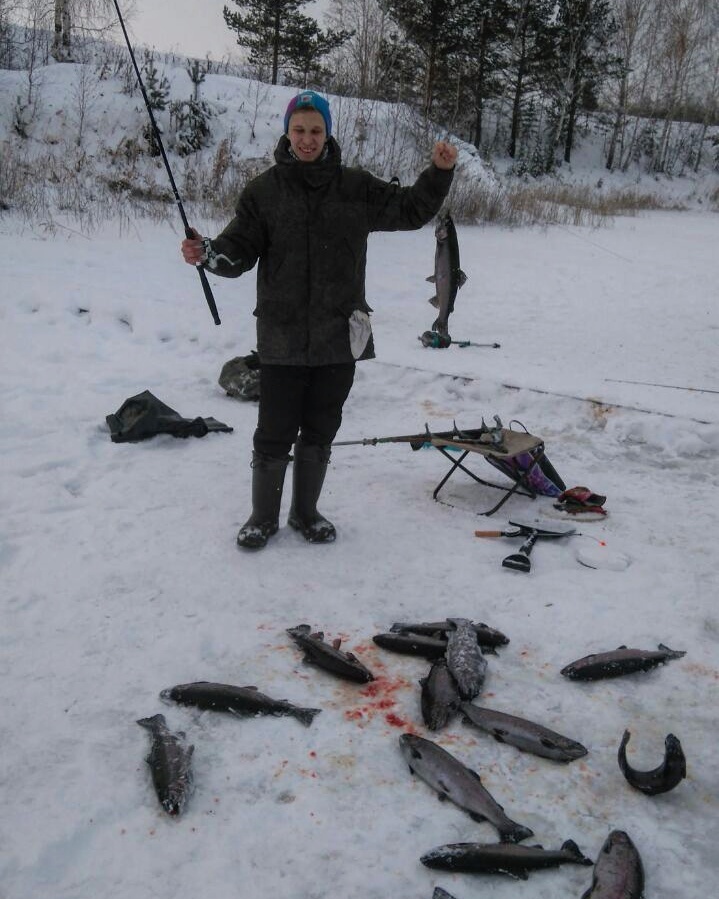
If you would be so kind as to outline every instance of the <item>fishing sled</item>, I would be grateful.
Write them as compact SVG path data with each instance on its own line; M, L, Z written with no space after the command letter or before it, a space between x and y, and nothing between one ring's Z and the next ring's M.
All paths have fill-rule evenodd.
M557 496L565 489L565 485L547 458L543 439L524 431L517 431L507 428L500 428L492 432L502 439L492 443L482 439L486 434L470 431L463 431L460 436L439 434L433 436L430 442L450 463L450 468L434 489L433 498L438 501L439 493L457 471L461 471L478 483L505 493L498 502L478 514L490 516L496 512L515 494L535 499L539 495ZM508 478L509 485L498 484L479 476L472 468L468 467L472 454L479 455Z
M476 514L492 516L515 494L535 499L539 495L558 497L567 487L546 456L543 439L528 432L502 427L500 420L495 416L496 427L488 428L484 423L477 429L461 430L455 425L452 431L433 433L426 424L424 433L394 437L366 438L361 440L336 442L332 446L353 445L372 445L389 442L406 442L415 450L428 446L433 447L450 462L450 468L433 490L433 499L440 502L439 494L456 472L461 471L477 483L503 492L501 499L489 508ZM473 455L484 459L508 479L509 484L497 484L482 477L471 467Z

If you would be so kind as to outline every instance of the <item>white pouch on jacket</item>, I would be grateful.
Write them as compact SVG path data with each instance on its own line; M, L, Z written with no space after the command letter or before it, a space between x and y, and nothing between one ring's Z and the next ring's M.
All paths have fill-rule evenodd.
M350 346L353 357L356 360L360 358L365 350L372 333L369 315L365 312L360 310L354 310L349 319L349 330Z

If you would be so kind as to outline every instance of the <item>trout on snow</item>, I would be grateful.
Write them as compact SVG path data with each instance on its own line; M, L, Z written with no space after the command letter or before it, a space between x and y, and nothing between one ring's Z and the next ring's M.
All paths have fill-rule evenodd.
M477 641L475 632L470 621L463 618L447 619L452 627L447 634L447 646L446 655L448 668L457 683L459 693L462 699L469 700L477 696L482 689L487 669L487 662Z
M236 686L202 681L177 686L164 690L160 694L161 699L174 701L184 705L194 706L204 710L224 711L240 716L250 716L269 715L294 717L306 726L310 726L314 718L322 710L295 706L286 700L277 700L261 692L254 686Z
M192 791L193 779L191 764L194 747L186 745L184 732L172 733L167 727L165 718L161 713L148 718L139 719L137 723L152 734L152 745L146 761L150 768L155 790L162 806L169 815L177 817L181 814Z
M651 669L670 660L681 658L685 655L686 651L675 651L660 643L656 651L628 648L623 645L612 651L588 655L569 664L561 670L561 674L571 679L580 680L594 680L621 676Z
M432 850L422 856L420 860L425 866L436 869L468 873L489 874L504 874L514 878L526 880L531 872L535 870L557 867L563 864L575 864L589 866L593 864L592 860L584 856L574 841L568 839L559 850L546 850L539 846L512 845L507 843L483 844L468 842L443 845Z
M408 633L433 636L440 636L446 640L447 632L453 628L447 619L442 621L414 623L396 622L390 628L390 633ZM485 652L490 648L509 644L509 638L500 631L490 627L483 623L471 623L477 634L477 641Z
M513 745L519 749L538 756L562 762L568 762L587 755L587 750L583 745L539 724L492 709L478 706L464 701L459 707L466 717L465 721L492 735L497 741Z
M324 641L324 634L321 632L311 633L310 625L302 624L296 627L287 629L287 633L291 636L305 653L304 660L306 664L313 664L342 678L356 682L366 683L374 680L374 676L370 670L364 666L354 654L340 650L341 643L339 639L330 644Z
M618 752L618 760L621 771L629 784L636 789L648 795L657 795L669 791L678 785L686 776L686 761L679 739L671 733L665 739L665 754L663 762L657 768L647 771L638 771L630 766L626 757L626 747L630 738L630 732L625 730Z
M446 659L440 658L433 663L426 678L420 679L421 691L421 708L423 720L428 729L436 731L445 726L451 717L458 709L461 702L456 682L448 669Z
M445 337L449 337L448 326L448 319L453 310L457 293L466 281L467 277L460 267L459 249L456 229L450 214L440 217L435 229L436 243L434 273L426 279L435 285L436 294L428 301L439 310L439 314L432 326L432 330Z
M623 831L615 830L609 834L595 863L592 886L582 895L581 899L642 899L644 892L644 873L641 858L630 837Z
M436 659L445 655L447 647L447 641L442 638L425 634L390 632L377 634L372 638L374 643L382 648L400 653L419 656L429 659Z
M406 733L399 737L400 747L412 773L417 775L439 794L440 799L448 799L468 813L473 820L480 821L487 820L496 828L502 841L516 843L533 835L533 831L507 817L503 808L482 785L480 776L437 744L418 736Z

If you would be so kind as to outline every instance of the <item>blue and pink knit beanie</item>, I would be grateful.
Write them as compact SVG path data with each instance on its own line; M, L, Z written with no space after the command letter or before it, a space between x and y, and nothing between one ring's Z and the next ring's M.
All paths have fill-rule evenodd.
M290 118L293 113L302 109L312 109L320 113L323 118L325 125L327 138L331 135L332 121L329 105L326 99L319 94L311 90L307 90L300 93L291 100L287 107L284 118L284 133L288 132Z

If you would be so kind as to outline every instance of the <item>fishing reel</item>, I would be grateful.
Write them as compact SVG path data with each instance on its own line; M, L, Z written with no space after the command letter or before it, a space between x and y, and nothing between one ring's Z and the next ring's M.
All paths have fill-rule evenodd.
M418 338L424 347L439 348L446 348L450 347L452 340L450 336L442 334L436 331L426 331Z

